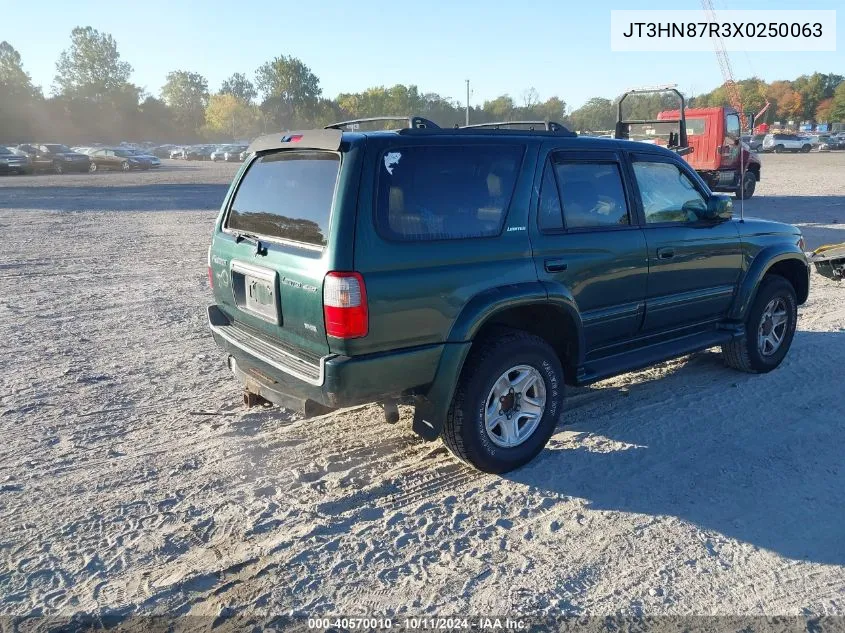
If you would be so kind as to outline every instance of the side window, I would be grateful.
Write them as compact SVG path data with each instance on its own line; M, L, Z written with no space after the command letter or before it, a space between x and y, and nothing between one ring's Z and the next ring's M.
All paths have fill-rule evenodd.
M634 172L642 201L647 224L664 223L693 223L698 221L699 213L706 209L706 202L687 175L676 165L668 162L638 161L633 162Z
M555 163L560 199L562 203L564 222L567 228L602 227L629 225L630 220L619 166L613 162L579 162L559 162Z
M560 198L553 170L551 163L547 162L544 171L540 192L538 211L538 222L539 228L543 231L558 230L563 228L563 222Z
M728 114L726 117L726 136L734 138L739 138L741 133L741 129L739 116L736 114Z
M378 164L378 192L376 208L376 220L379 231L391 239L403 241L423 241L485 237L498 235L501 231L514 190L524 150L520 145L481 145L445 146L396 147L384 152Z

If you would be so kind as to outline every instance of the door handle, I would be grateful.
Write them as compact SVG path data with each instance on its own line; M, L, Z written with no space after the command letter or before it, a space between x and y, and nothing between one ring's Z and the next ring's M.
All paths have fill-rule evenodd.
M674 248L657 248L657 254L659 259L670 259L674 257L675 253Z
M558 272L567 270L568 264L564 260L556 259L546 259L544 263L545 270L548 272Z

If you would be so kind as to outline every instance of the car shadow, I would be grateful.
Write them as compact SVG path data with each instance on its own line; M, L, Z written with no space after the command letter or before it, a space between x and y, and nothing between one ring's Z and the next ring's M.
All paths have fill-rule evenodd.
M0 188L0 209L17 210L89 211L94 210L125 211L165 211L218 209L222 203L229 186L228 184L181 184L164 183L132 186L7 186Z
M726 368L719 352L699 353L664 377L632 385L627 397L613 388L604 400L568 414L545 451L533 462L505 477L545 492L586 499L591 509L643 514L658 518L674 517L699 527L714 548L721 541L717 533L793 559L845 566L845 463L842 446L845 435L845 402L841 390L845 355L845 333L798 332L789 355L779 369L763 376L743 374Z

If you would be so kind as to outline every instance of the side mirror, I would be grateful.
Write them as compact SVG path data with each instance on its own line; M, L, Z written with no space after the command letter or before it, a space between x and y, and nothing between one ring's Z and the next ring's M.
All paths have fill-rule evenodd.
M717 222L731 220L733 213L733 203L731 198L726 195L714 194L708 200L706 210L699 216L702 221Z

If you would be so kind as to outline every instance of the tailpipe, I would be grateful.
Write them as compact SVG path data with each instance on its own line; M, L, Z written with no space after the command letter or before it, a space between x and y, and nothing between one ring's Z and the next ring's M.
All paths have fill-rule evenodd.
M383 401L382 405L384 412L385 421L390 424L394 424L398 422L400 418L398 407L398 401L394 399Z

